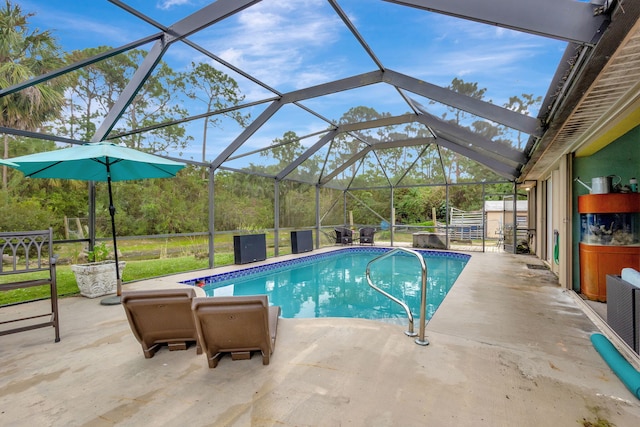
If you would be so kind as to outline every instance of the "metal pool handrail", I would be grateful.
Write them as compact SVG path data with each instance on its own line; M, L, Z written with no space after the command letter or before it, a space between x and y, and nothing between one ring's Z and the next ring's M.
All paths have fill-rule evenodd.
M366 279L370 287L382 294L403 307L406 311L409 322L408 330L404 334L412 337L417 335L414 331L414 320L410 309L406 303L391 295L378 287L374 285L370 277L370 266L374 263L394 255L399 252L404 252L414 256L420 261L422 275L420 319L419 337L415 340L416 344L425 346L430 343L425 337L426 313L427 285L427 269L426 264L422 256L414 250L398 247L375 258L368 263L366 269Z

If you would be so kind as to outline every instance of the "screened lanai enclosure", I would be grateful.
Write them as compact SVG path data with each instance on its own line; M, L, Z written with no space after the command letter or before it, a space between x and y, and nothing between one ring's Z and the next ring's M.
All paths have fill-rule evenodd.
M125 224L118 227L128 237L205 236L210 265L219 246L228 250L233 235L267 231L274 256L290 252L290 230L312 230L315 247L335 244L335 227L376 227L376 241L392 245L413 243L417 233L441 235L445 246L462 243L468 251L500 246L514 252L535 233L531 206L520 209L515 202L528 199L523 178L544 150L573 85L607 27L615 2L563 0L432 0L376 1L352 0L263 1L231 0L179 2L109 1L92 2L40 1L21 6L38 29L52 31L61 48L49 54L58 61L44 61L27 76L10 81L0 91L6 158L43 149L33 141L55 142L55 147L107 140L188 163L184 173L199 177L196 184L179 179L151 183L116 183L117 200L126 200L126 194L139 196L117 207L117 221L138 221L164 225L153 233ZM60 218L59 240L87 240L91 247L109 232L103 221L108 217L101 184L89 184L87 213L77 212L77 221ZM37 123L21 122L10 107L51 92L61 94L56 111L46 111ZM43 52L34 51L14 60L25 64ZM62 223L80 233L61 236ZM9 171L13 180L21 179L18 171ZM157 203L145 209L147 196ZM186 202L186 210L169 219Z

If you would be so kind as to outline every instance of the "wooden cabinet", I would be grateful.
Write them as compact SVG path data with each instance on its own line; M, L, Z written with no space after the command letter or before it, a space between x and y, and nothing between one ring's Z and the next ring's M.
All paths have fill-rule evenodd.
M581 240L579 246L581 293L591 300L606 302L606 278L607 274L620 275L622 268L628 267L640 269L640 193L612 193L578 196L578 210L580 214Z
M591 300L606 302L606 275L620 275L622 268L630 267L640 271L640 248L636 247L596 246L580 243L580 263L581 285L581 293Z

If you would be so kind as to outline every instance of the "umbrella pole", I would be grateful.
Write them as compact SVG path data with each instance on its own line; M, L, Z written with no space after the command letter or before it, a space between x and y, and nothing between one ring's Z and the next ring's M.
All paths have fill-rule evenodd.
M118 255L116 236L115 219L115 207L113 203L110 169L109 166L109 161L108 157L106 162L107 174L107 178L109 198L109 209L111 220L112 231L116 272L117 288L116 296L108 297L101 301L101 305L116 305L121 303L122 282L120 277Z

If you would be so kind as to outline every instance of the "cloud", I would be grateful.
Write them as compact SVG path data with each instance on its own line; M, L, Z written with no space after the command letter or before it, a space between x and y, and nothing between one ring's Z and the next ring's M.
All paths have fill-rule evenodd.
M447 86L456 77L468 82L477 82L480 88L487 88L486 98L501 103L509 96L525 93L544 94L564 49L566 43L526 33L435 14L426 14L420 18L421 28L429 28L429 33L417 31L415 33L423 43L412 53L398 54L391 66L402 72L441 86ZM414 21L411 28L418 27Z
M153 32L148 25L127 13L121 12L119 8L110 7L110 13L116 11L107 19L100 14L89 14L82 10L58 8L55 4L45 3L35 3L25 2L22 9L26 12L36 12L31 20L40 28L52 31L55 38L61 40L65 51L95 47L103 45L114 46L120 46L147 35ZM136 20L136 25L125 25L121 23L132 19Z
M306 1L281 1L269 3L260 3L238 14L234 25L229 25L219 36L207 41L207 47L230 63L252 74L262 81L276 88L283 87L285 91L331 80L332 69L328 67L321 69L312 69L304 65L315 61L316 57L325 53L338 39L338 32L345 27L334 13L330 13L325 2L316 0Z
M191 4L190 0L162 0L157 3L157 7L162 10L167 10L172 8L181 6L187 4Z
M476 75L502 73L511 73L523 61L536 54L534 45L521 44L519 45L499 46L495 45L491 46L461 46L462 49L447 52L434 59L438 66L445 68L453 75L462 76L471 74Z

